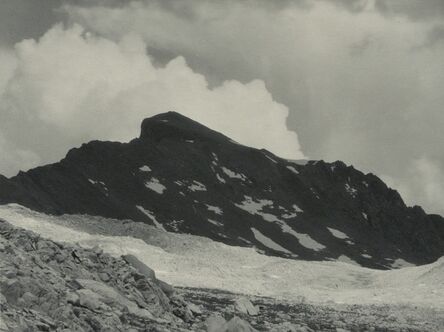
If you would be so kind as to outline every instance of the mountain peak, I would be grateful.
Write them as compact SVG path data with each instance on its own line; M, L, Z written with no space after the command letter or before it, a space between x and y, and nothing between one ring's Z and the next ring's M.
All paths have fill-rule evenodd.
M140 138L141 140L149 139L157 141L167 138L176 138L187 140L201 140L224 141L230 140L227 137L179 113L172 111L164 113L158 114L152 117L142 120Z
M277 157L266 151L235 144L227 137L176 112L168 112L145 119L142 124L140 138L126 143L94 141L71 150L62 162L37 168L8 179L0 177L0 203L18 203L43 212L54 214L84 214L145 222L164 230L204 236L231 245L254 247L269 255L306 260L346 259L366 267L387 269L398 266L396 262L429 263L442 256L444 249L444 218L426 215L420 208L407 208L398 193L390 189L376 176L363 173L341 162L329 163L322 161L291 161Z

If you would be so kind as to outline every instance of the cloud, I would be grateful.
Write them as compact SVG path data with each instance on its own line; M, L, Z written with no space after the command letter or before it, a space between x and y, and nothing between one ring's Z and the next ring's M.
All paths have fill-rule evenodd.
M375 0L375 8L382 13L386 15L393 16L404 16L409 18L413 20L428 20L443 17L444 15L444 2L441 0L429 0L425 1L423 0Z
M17 60L13 51L7 48L4 48L0 47L0 94L4 91L6 86L13 75L16 68L17 63Z
M43 1L21 0L16 0L12 1L0 1L0 45L12 45L26 38L34 38L39 36L48 30L54 23L58 16L56 9L61 5L62 0L47 0Z
M146 44L136 35L126 35L116 42L88 33L79 24L67 29L58 24L38 40L25 40L15 46L16 67L5 84L0 103L0 132L2 136L2 150L20 152L16 154L9 154L10 163L0 164L1 172L11 174L17 171L17 167L26 168L41 162L47 163L61 158L69 148L92 139L127 141L137 136L142 119L158 113L175 110L231 137L241 143L270 150L283 157L303 158L296 133L287 129L285 124L288 110L284 105L275 102L262 81L254 80L244 84L234 80L226 81L210 89L204 76L193 72L182 57L175 58L164 67L154 67L146 51Z
M421 48L432 48L437 44L444 42L444 24L441 24L434 26L428 31L426 40L424 42L422 46L421 44Z
M413 160L407 167L405 173L403 172L401 179L388 176L383 176L383 178L387 184L396 189L401 193L406 202L412 205L414 204L418 205L431 206L430 211L432 213L443 213L444 191L444 174L442 166L438 161L430 159L426 157L421 157ZM407 182L405 178L410 179Z
M441 0L426 0L428 1L420 0L322 0L324 1L332 3L353 13L358 14L366 11L366 9L370 7L375 9L379 13L388 17L405 17L411 20L429 20L442 17L444 16L444 2Z
M437 40L432 47L427 45L431 38L438 39L441 35L439 28L433 35L432 30L440 25L442 1L308 1L300 2L296 5L289 2L271 7L260 1L237 1L217 2L192 0L183 5L181 1L149 2L132 1L125 6L116 7L94 6L86 8L73 5L63 7L71 21L81 23L97 33L115 41L130 31L135 31L144 39L156 63L164 63L179 55L184 56L192 69L205 75L211 86L231 78L245 83L257 78L262 80L275 99L289 107L288 127L296 131L306 154L314 159L343 160L365 171L388 175L409 185L413 180L405 175L413 161L424 156L444 170L444 157L440 142L444 142L444 115L442 111L444 82L444 44ZM417 201L425 202L425 209L436 211L443 208L434 201L426 202L418 191Z
M25 165L29 167L33 167L37 166L41 163L41 159L36 154L31 151L27 150L22 150L18 148L11 142L6 141L1 135L0 138L0 154L3 158L0 158L0 170L17 170L21 169Z
M422 202L426 202L434 206L442 206L444 199L444 173L437 163L424 157L413 161L411 175L415 180L416 187L413 189L414 191L409 193L409 199L417 197L417 191L419 190ZM442 211L442 209L438 210L434 212Z

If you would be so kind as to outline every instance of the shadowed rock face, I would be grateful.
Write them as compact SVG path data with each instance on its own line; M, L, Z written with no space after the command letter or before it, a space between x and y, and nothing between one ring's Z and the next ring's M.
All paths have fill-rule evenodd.
M0 176L0 203L18 203L39 211L55 214L88 214L121 219L130 219L155 225L170 231L200 235L229 244L255 247L270 255L309 260L340 259L375 268L391 268L403 261L419 264L432 262L444 254L444 220L440 216L428 215L419 207L407 207L398 193L388 187L374 174L365 174L341 162L327 163L323 161L295 162L279 158L265 150L260 150L237 144L225 136L179 114L171 112L144 119L140 137L126 143L92 141L68 152L67 156L58 163L37 168L8 179Z

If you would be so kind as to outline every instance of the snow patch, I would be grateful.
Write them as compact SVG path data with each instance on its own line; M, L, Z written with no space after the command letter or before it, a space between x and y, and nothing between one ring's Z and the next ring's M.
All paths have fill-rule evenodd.
M244 174L238 173L235 172L225 167L222 167L222 171L229 177L233 179L239 179L246 182L247 178Z
M265 157L274 163L277 164L277 161L273 159L273 158L266 154L264 154Z
M307 234L303 233L299 233L292 229L289 225L284 222L280 221L279 224L280 225L283 232L290 234L297 238L298 241L300 245L308 249L314 250L315 251L319 251L326 248L325 246L320 243L316 241Z
M143 172L151 172L152 170L149 166L145 165L139 168L139 170Z
M160 181L156 178L151 178L150 180L145 182L145 186L151 190L159 194L163 194L163 193L166 189L166 187L160 183Z
M327 228L333 236L339 239L349 239L348 235L338 230L333 228L327 227Z
M212 160L211 162L213 166L218 166L219 161L218 156L214 153L212 151L211 156L212 154ZM212 167L213 171L215 170Z
M292 253L264 235L261 232L254 228L251 228L252 233L253 232L255 239L266 247L273 250L282 252L290 254L292 254Z
M405 260L401 258L397 258L391 265L391 267L396 268L400 268L416 266L414 264L410 263Z
M321 250L326 247L313 239L307 234L299 233L294 230L284 221L280 219L276 216L272 214L263 212L262 209L267 206L273 206L273 201L265 199L253 200L253 198L249 196L244 196L244 201L240 204L234 204L238 207L254 215L258 215L262 217L265 221L270 222L274 222L280 227L283 232L293 235L298 241L301 245L309 249L317 251ZM299 209L301 211L296 205L292 205L295 209Z
M230 237L222 233L217 233L217 235L223 238L230 239Z
M204 204L206 205L208 210L214 212L214 213L219 215L223 215L223 213L222 209L216 206L208 205L210 204Z
M299 208L296 204L294 204L292 205L293 211L286 211L289 212L281 216L285 219L295 218L298 214L303 212L303 210Z
M346 255L342 255L337 258L337 261L349 264L358 265L356 262L347 256Z
M226 182L224 178L223 178L218 174L216 174L216 179L217 177L218 181L225 184Z
M314 188L310 188L311 191L317 199L321 199L320 198L318 194Z
M197 181L193 180L192 184L188 186L188 188L189 190L194 192L199 191L207 191L207 189L205 185Z
M244 196L244 201L241 202L241 204L236 204L234 205L254 215L255 214L260 214L263 207L267 206L271 206L273 205L273 201L265 199L261 199L255 200L252 197L248 196Z
M212 219L207 219L208 222L214 225L219 227L222 226L223 226L223 224L219 222Z
M282 215L282 218L287 219L289 219L297 217L297 213L293 212L291 213L287 213Z
M150 211L141 206L137 205L136 204L137 209L138 209L147 216L151 219L156 227L157 228L162 230L165 231L165 230L162 224L158 222L154 214Z
M358 190L354 188L348 183L346 183L345 186L346 191L354 198L356 198L358 191Z
M89 182L94 185L98 185L106 192L105 195L108 196L108 189L104 182L100 181L92 180L93 179L88 179Z
M285 167L290 170L292 172L297 175L299 174L299 172L295 167L291 166L290 167L289 165Z
M247 244L251 244L251 242L244 238L240 237L237 238Z
M295 212L300 213L305 212L299 207L297 206L299 205L293 204L292 206Z

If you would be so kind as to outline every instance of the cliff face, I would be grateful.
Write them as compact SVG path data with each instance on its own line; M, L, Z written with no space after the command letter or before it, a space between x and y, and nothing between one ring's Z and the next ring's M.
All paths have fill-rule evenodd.
M140 137L128 143L119 143L94 141L72 150L58 163L37 168L8 179L0 176L0 203L18 203L39 211L55 214L88 214L121 219L130 219L152 224L170 231L196 234L227 243L243 246L254 246L268 254L307 260L322 260L329 259L352 260L364 266L379 268L391 268L405 261L417 264L432 262L444 254L444 218L434 215L428 215L419 207L407 207L398 193L388 187L373 174L365 174L341 162L329 163L321 161L295 162L279 158L267 151L255 149L238 144L221 134L176 113L167 113L143 120Z

